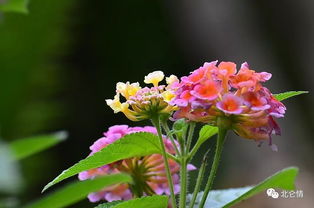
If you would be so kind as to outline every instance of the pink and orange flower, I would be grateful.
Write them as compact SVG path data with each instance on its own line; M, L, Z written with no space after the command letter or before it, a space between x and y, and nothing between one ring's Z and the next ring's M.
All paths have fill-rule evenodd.
M222 125L217 123L220 117L227 121L227 127L234 130L239 135L248 139L253 139L257 141L269 140L269 144L272 145L271 134L280 134L280 129L274 118L279 118L284 116L286 108L280 101L276 100L269 90L261 84L270 79L272 75L266 72L259 73L251 69L247 63L243 63L238 72L234 63L230 62L222 62L217 65L217 61L214 62L206 63L201 67L193 72L188 76L182 77L175 89L176 96L170 103L180 108L173 115L174 119L185 118L192 121L199 122L208 123L212 125Z
M146 156L126 159L97 168L82 172L79 175L79 179L82 180L92 179L98 176L123 172L131 175L134 182L133 184L118 184L105 188L101 191L89 194L88 197L91 202L96 202L102 200L110 201L121 200L128 200L136 196L149 195L156 194L161 195L163 194L170 195L162 154L154 154ZM109 130L103 134L105 136L97 140L90 148L91 152L90 155L92 155L119 139L128 134L139 132L149 132L154 134L158 134L155 128L150 126L140 127L129 127L126 125L117 125L109 128ZM179 179L179 175L180 165L175 162L174 160L168 159L169 164L174 184L174 189L176 195L180 190ZM167 152L171 154L175 154L175 151L171 141L164 137L163 139ZM195 169L194 165L189 165L187 169L191 170Z

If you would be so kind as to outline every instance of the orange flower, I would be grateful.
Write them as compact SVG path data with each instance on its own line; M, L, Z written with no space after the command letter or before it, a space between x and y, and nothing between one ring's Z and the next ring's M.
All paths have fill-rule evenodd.
M268 89L261 85L271 78L271 74L266 72L259 73L250 69L247 63L243 63L238 73L235 64L231 62L222 62L216 66L217 61L206 63L201 67L193 72L187 77L182 77L175 92L176 97L170 102L180 108L173 115L174 119L185 118L192 121L207 123L214 125L221 125L217 123L218 120L227 122L224 126L234 130L238 134L242 137L259 141L268 139L271 145L271 134L280 134L279 128L273 117L283 117L286 109L282 103L276 100Z
M242 110L241 106L243 102L242 99L232 94L225 94L220 102L217 103L217 108L224 112L224 113L229 114L238 114L242 113L243 109Z
M196 85L192 91L190 91L190 94L194 95L197 98L207 100L213 100L217 98L218 96L219 91L220 93L220 88L218 83L214 81L206 80L200 84Z

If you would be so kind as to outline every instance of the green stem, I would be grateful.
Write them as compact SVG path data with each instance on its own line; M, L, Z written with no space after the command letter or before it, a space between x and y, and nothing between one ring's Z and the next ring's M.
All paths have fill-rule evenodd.
M181 208L185 208L186 206L187 185L187 180L188 176L187 169L187 157L193 136L195 127L195 123L193 122L190 123L190 124L188 136L186 145L182 148L181 153L181 160L180 179L180 189L181 187L180 194L180 198L179 207Z
M201 166L199 170L198 176L196 182L195 189L194 189L192 198L190 203L189 208L193 208L197 197L199 192L204 175L208 159L208 152L210 151L207 151L204 156L202 162Z
M162 122L162 125L164 129L167 134L168 135L169 135L170 140L176 152L176 155L179 156L180 154L180 152L178 148L176 143L175 142L175 138L174 140L173 134L170 133L170 129L167 123L168 122Z
M174 208L178 207L176 205L176 198L175 198L173 182L172 177L170 170L169 163L167 157L165 146L163 141L161 129L160 124L160 119L158 115L157 117L152 119L152 122L155 127L156 127L159 139L160 139L160 144L162 152L162 155L163 157L166 170L166 174L168 182L168 185L170 189L171 199L172 203L172 207Z
M221 128L219 128L217 141L216 144L216 148L214 157L210 173L208 180L205 187L204 193L201 200L199 207L199 208L203 208L205 204L208 194L212 186L218 167L220 160L221 155L227 131L227 129Z
M175 161L179 164L181 164L181 160L177 157L169 153L166 153L167 157Z
M202 143L197 142L192 149L188 155L188 161L191 161L194 156L201 145Z
M180 195L179 208L184 208L186 207L186 203L187 187L187 162L186 157L182 156L181 159L181 163L180 180L181 184L180 185L181 190L180 191Z
M195 122L191 122L190 125L189 134L187 140L186 150L185 154L187 154L189 152L193 136L194 132L194 131L196 124Z

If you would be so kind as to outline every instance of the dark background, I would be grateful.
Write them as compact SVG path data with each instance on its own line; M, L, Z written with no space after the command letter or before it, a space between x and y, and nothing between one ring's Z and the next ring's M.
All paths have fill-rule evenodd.
M60 0L30 0L29 15L10 13L2 14L0 20L0 116L1 138L8 141L23 137L62 130L68 131L70 136L67 141L45 152L22 161L21 170L26 184L19 194L22 204L40 197L41 188L62 171L88 155L90 146L109 126L117 124L143 125L148 123L131 123L121 114L113 114L112 110L105 105L105 99L113 97L116 82L120 81L143 82L143 77L148 73L157 69L163 70L167 75L174 74L182 76L197 68L205 62L214 60L235 62L239 65L246 60L256 71L267 71L273 73L273 79L266 85L275 93L293 90L305 90L314 91L313 78L314 50L314 1L309 0L297 1L249 1L215 0L183 1L109 0L104 1ZM282 136L274 139L279 148L279 152L272 152L266 145L258 149L256 143L230 134L226 143L221 167L219 171L215 188L223 188L243 186L256 183L280 169L292 165L300 167L300 174L297 181L297 189L304 191L304 199L268 199L264 193L243 203L239 207L311 207L314 181L313 168L313 98L312 93L285 101L288 110L285 118L279 121L282 129ZM86 201L72 207L94 207ZM201 156L195 157L196 165ZM202 148L203 153L210 144Z

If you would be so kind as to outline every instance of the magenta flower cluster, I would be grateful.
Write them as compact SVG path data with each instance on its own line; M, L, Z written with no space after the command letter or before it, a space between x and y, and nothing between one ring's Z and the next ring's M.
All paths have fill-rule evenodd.
M158 194L159 195L165 194L170 195L169 187L167 181L163 158L161 154L154 154L143 157L127 159L79 173L79 179L81 180L92 179L98 176L124 172L131 175L142 176L136 180L142 182L141 187L144 187L142 191L144 195ZM94 142L94 144L90 146L91 155L101 150L126 135L138 132L147 132L157 134L157 132L155 128L151 126L139 127L129 127L126 125L117 125L109 128L108 132L105 132L103 137ZM129 184L117 184L110 187L105 188L101 191L89 194L88 197L91 202L96 202L100 200L112 201L119 200L128 200L134 197L134 189L133 191ZM174 184L175 193L179 193L180 189L179 182L179 174L180 166L174 161L168 158ZM168 153L173 154L175 151L171 141L164 137L164 143ZM192 165L188 165L188 170L193 170L196 168ZM134 168L135 164L142 167L143 168ZM139 172L139 170L143 170L143 172ZM136 189L138 187L132 187Z

